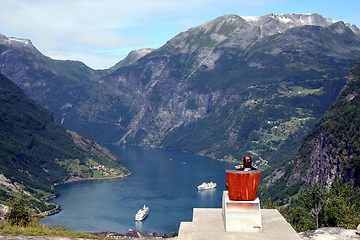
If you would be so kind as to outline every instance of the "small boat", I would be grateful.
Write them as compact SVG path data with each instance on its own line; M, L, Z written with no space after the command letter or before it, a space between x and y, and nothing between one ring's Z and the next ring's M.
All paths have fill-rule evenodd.
M139 209L135 216L135 220L137 221L141 221L145 218L146 218L149 212L149 207L144 204L143 208Z
M203 183L197 186L198 190L201 190L212 189L216 187L216 183L212 182L206 183L207 182L203 182Z

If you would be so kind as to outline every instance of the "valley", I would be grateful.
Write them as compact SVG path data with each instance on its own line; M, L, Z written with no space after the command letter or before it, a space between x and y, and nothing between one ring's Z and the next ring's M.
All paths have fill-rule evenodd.
M84 151L84 141L89 144L85 149L92 154L102 155L102 150L92 148L94 141L104 144L132 145L159 148L208 156L220 160L239 162L244 155L251 154L263 170L262 174L264 185L261 190L264 196L273 198L282 203L297 192L302 185L317 183L328 186L334 183L336 179L358 182L356 176L359 160L352 151L357 143L331 140L337 130L332 130L325 138L322 134L328 130L318 129L319 121L331 110L352 77L351 72L360 57L360 31L356 26L333 20L317 14L272 14L251 18L231 14L222 16L180 33L156 49L144 49L131 52L128 57L108 69L94 70L80 62L55 60L43 55L30 41L0 35L0 71L38 104L48 110L47 117L64 127L88 139L79 143L72 134L74 142ZM88 169L95 165L103 165L100 161L92 162L85 158L81 160L71 159L67 156L58 163L74 177L98 176L111 173L111 163L101 175L100 170ZM317 133L322 133L314 141L324 143L312 152L304 147L309 138ZM309 163L313 171L302 169L299 165L300 159ZM334 125L347 129L341 123L325 123L324 128ZM340 147L340 158L334 157L337 150L328 150L333 147ZM356 170L345 173L349 168L348 163ZM335 158L334 168L327 168ZM357 99L355 93L348 99ZM64 174L57 173L57 180ZM107 158L115 161L108 153ZM31 140L26 147L32 147ZM325 148L326 154L320 155ZM328 171L322 171L325 165Z

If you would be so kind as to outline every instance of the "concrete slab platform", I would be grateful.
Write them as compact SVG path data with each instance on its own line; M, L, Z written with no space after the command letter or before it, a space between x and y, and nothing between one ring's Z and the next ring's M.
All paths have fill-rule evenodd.
M191 240L193 231L194 231L192 227L193 227L193 223L191 222L181 222L179 229L179 234L181 231L182 235L181 240ZM179 236L178 239L180 239Z
M213 239L220 240L246 239L259 240L301 240L298 234L276 209L261 209L262 223L263 231L258 233L244 232L226 232L222 216L222 208L193 208L193 222L183 222L180 224L178 240L209 240Z

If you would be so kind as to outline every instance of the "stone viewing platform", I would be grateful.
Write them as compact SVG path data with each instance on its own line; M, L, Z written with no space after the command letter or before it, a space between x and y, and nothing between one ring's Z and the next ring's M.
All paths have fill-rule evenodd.
M276 209L260 209L260 200L257 196L257 190L260 177L260 172L253 168L242 171L226 170L226 184L229 191L223 191L222 204L222 208L197 208L193 209L193 222L181 222L178 235L178 240L207 240L211 239L222 240L242 239L261 240L300 240L301 238L292 227ZM250 163L251 167L251 158L249 157Z
M181 222L178 236L178 240L231 240L240 239L263 240L299 240L301 239L297 233L278 211L275 209L261 209L262 231L260 232L226 232L223 217L223 210L220 208L193 208L193 218L192 222Z

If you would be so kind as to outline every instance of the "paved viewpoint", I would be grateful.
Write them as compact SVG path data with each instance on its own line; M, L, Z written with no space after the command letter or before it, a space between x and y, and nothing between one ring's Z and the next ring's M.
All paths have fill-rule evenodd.
M276 209L261 209L262 227L262 232L255 233L253 232L227 232L226 233L223 218L222 208L195 208L193 211L193 222L181 222L179 232L178 240L208 240L212 239L221 240L249 239L256 240L299 240L301 239L292 227Z

